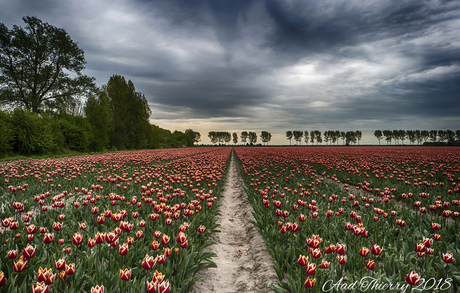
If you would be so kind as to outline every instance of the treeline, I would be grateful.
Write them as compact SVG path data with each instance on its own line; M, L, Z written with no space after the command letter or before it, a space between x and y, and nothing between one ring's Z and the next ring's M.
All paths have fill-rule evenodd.
M338 144L340 139L342 140L342 144L346 144L346 145L359 143L362 138L362 132L358 130L356 131L347 131L347 132L335 130L330 130L322 132L318 130L313 130L311 131L286 131L286 138L291 142L294 137L294 139L298 145L301 145L302 139L304 140L307 145L309 143L314 144L316 140L317 145L322 144L323 140L326 144L334 145L332 144Z
M374 135L378 140L380 146L380 141L384 136L386 142L391 145L393 140L395 144L404 144L404 141L407 139L410 145L418 144L419 145L460 145L460 130L456 130L455 132L451 130L388 130L375 130ZM431 140L428 143L427 140Z
M101 88L96 95L90 96L80 110L74 107L58 111L54 109L43 108L42 113L36 113L30 110L16 108L10 111L0 111L0 156L16 154L51 154L71 150L81 152L158 148L192 147L195 142L200 141L200 134L190 129L184 132L176 131L172 132L149 123L151 112L150 108L144 95L136 91L132 80L126 81L123 76L115 75L109 79L108 83Z
M228 144L231 140L235 146L238 142L238 134L234 131L231 135L230 132L215 131L211 131L207 134L212 144ZM256 132L252 132L242 131L240 138L242 143L249 145L256 145L258 136ZM272 134L266 131L262 131L260 136L262 143L267 144L271 140Z

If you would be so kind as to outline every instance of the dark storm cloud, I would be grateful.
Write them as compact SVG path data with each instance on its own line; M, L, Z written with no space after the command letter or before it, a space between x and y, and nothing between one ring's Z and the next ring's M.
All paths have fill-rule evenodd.
M243 129L250 123L255 129L269 126L279 130L296 128L335 129L337 125L370 130L400 123L400 128L414 128L419 125L434 128L448 127L450 122L452 129L460 128L458 116L460 106L460 2L443 0L421 1L417 0L405 1L266 0L262 1L244 0L175 0L165 1L155 0L45 1L5 0L5 9L0 10L0 21L9 26L16 24L23 26L22 16L34 15L49 23L66 29L72 38L84 49L87 62L87 73L96 77L99 85L105 84L112 74L122 75L134 82L136 89L144 94L154 108L152 117L163 121L187 123L187 119L211 119Z

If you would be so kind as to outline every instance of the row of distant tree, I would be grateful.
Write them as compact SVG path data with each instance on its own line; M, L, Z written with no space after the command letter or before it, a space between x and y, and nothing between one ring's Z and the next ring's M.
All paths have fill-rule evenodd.
M460 141L460 130L454 131L450 130L389 130L375 130L374 135L378 140L380 146L380 141L384 136L387 144L392 144L392 140L396 144L404 144L404 141L407 139L410 145L417 144L421 145L427 143L427 140L430 140L431 144L444 144L446 143L451 145L456 143L456 142Z
M230 132L216 131L211 131L207 134L212 144L227 144L232 141L234 145L238 144L239 139L238 134L234 131L231 135ZM257 143L257 139L258 137L256 132L252 132L242 131L240 138L242 143L245 144L253 145ZM271 140L272 134L266 131L262 131L260 136L262 143L267 144Z
M317 145L322 144L323 140L326 144L334 145L332 144L338 144L340 139L342 140L342 144L354 144L359 143L362 138L362 132L358 130L356 131L347 131L347 132L335 130L330 130L322 132L318 130L314 130L310 131L286 131L286 138L291 142L293 138L297 145L301 145L302 139L304 140L307 145L309 143L314 144L316 140Z

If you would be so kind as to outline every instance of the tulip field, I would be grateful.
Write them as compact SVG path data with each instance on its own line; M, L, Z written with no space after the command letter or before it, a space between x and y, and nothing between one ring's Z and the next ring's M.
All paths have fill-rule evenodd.
M256 227L261 234L273 259L274 267L279 279L278 284L269 284L270 288L277 292L460 292L460 230L459 226L460 198L460 148L400 147L261 147L257 148L234 148L241 163L241 170L249 200L253 207Z
M189 292L199 276L197 272L204 268L216 266L211 259L216 255L202 250L213 243L208 238L217 228L216 220L218 192L222 186L231 148L194 148L185 149L130 151L69 158L15 161L0 163L1 230L0 239L0 291L9 292Z
M216 267L213 258L217 255L204 248L214 244L208 236L218 232L219 199L232 151L230 147L203 147L184 149L128 151L68 158L0 162L1 231L0 236L0 292L131 292L190 292L202 269ZM264 239L279 280L278 284L266 284L275 292L460 292L460 148L410 147L235 147L234 151L247 195L254 211L253 223Z

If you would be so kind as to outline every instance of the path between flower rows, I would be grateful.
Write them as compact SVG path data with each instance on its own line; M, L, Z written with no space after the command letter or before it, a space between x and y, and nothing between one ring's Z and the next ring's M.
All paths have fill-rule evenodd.
M218 243L208 248L218 256L214 260L218 267L206 269L200 272L201 278L195 285L192 293L211 292L227 293L240 292L248 292L260 293L273 291L267 287L268 282L276 284L278 280L274 270L271 257L267 251L264 241L249 219L254 219L252 215L252 208L243 189L243 181L239 173L234 153L232 152L230 165L222 194L220 212L218 219L220 233L216 233L211 236L211 240Z

